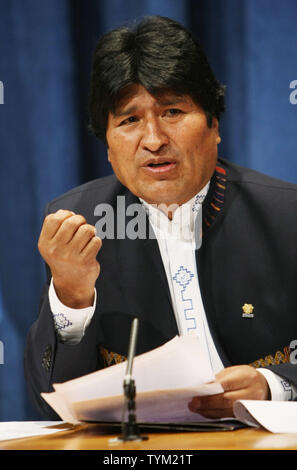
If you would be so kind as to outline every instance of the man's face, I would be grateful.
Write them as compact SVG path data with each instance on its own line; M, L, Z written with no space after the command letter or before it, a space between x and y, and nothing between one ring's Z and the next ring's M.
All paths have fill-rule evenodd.
M114 114L109 112L106 136L108 147L108 158L117 177L130 191L147 202L153 204L182 204L186 202L199 192L209 180L215 169L217 158L217 146L220 141L217 119L213 118L213 124L210 129L207 124L205 112L187 95L181 96L167 90L155 96L151 95L142 85L134 84L127 88L120 100Z

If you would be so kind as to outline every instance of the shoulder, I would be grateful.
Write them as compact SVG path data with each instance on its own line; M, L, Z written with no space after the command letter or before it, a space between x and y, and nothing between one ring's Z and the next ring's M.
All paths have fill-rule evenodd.
M287 182L246 167L241 166L223 159L218 160L226 170L227 176L228 181L234 184L242 185L250 188L254 187L255 191L257 188L263 189L267 188L267 190L276 191L287 191L292 192L292 194L296 196L297 192L297 185L292 183Z
M297 185L266 175L260 172L231 163L224 160L219 161L226 172L227 187L224 207L227 209L228 216L234 224L236 220L240 223L258 224L264 227L270 227L275 233L281 229L282 233L286 234L290 231L297 235L297 221L296 217L297 209Z
M255 199L260 204L262 202L275 207L293 204L296 209L297 201L297 185L292 183L281 180L262 173L258 171L248 168L220 159L220 162L225 170L229 188L231 187L237 194L252 200Z

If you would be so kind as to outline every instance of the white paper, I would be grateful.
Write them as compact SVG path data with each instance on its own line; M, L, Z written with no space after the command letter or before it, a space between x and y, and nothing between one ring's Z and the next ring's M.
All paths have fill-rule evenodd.
M57 392L53 392L51 393L41 393L42 396L48 404L52 407L62 420L68 423L75 424L79 424L80 422L72 409L72 405L66 401L64 397Z
M187 406L192 397L204 394L214 394L223 392L222 386L215 382L215 377L208 360L200 346L197 338L190 336L176 337L164 345L151 351L138 356L134 359L132 376L135 381L137 393L137 421L154 421L199 420L199 415L189 411ZM55 393L47 394L41 394L44 398L63 420L73 423L85 420L120 420L123 407L123 384L127 363L125 362L61 384L54 384Z
M234 405L234 413L237 418L246 422L251 425L258 425L263 427L273 433L297 433L297 402L291 401L278 401L244 400L239 400Z
M59 432L64 431L72 427L68 424L61 428L56 427L64 423L61 421L28 421L20 422L10 421L8 422L0 422L0 441L35 436L51 434Z
M198 387L197 388L166 390L161 390L150 392L142 392L137 395L136 413L138 422L143 422L147 423L160 422L172 423L179 422L191 422L210 421L197 413L191 412L188 408L188 404L194 396L203 395L206 390L205 388L200 391ZM109 397L97 399L89 401L72 403L74 414L80 421L122 421L123 417L122 413L124 402L123 395L115 397ZM221 390L216 383L209 384L207 395L214 394ZM127 413L124 418L127 419Z

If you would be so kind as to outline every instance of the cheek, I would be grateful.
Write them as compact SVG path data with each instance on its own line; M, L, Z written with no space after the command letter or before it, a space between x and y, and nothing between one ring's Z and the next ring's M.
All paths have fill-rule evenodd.
M120 181L125 185L129 185L130 182L136 178L134 164L134 159L131 160L127 154L122 151L114 151L114 149L109 149L108 154L108 159L112 167L115 174Z
M135 155L137 147L136 143L136 139L131 136L123 135L119 135L115 132L110 134L109 139L107 139L108 145L108 158L110 162L119 162L120 160L133 161Z
M204 179L208 177L213 173L217 159L217 143L215 134L209 131L208 129L204 130L197 129L189 133L183 141L183 164L181 168L183 172L183 175L191 180L195 179L195 174L199 178Z
M203 160L207 165L207 162L212 160L215 155L216 155L218 142L217 141L217 133L207 128L198 134L197 133L196 140L194 136L192 141L196 144L193 147L193 152L195 152L199 160Z

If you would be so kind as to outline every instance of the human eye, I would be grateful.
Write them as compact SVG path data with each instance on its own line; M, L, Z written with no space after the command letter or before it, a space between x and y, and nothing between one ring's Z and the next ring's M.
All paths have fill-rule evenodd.
M138 118L135 116L130 116L128 117L122 121L120 122L120 126L122 126L132 124L138 121Z
M170 108L166 110L165 111L164 115L167 117L172 118L172 117L176 117L183 113L181 109L175 108Z

